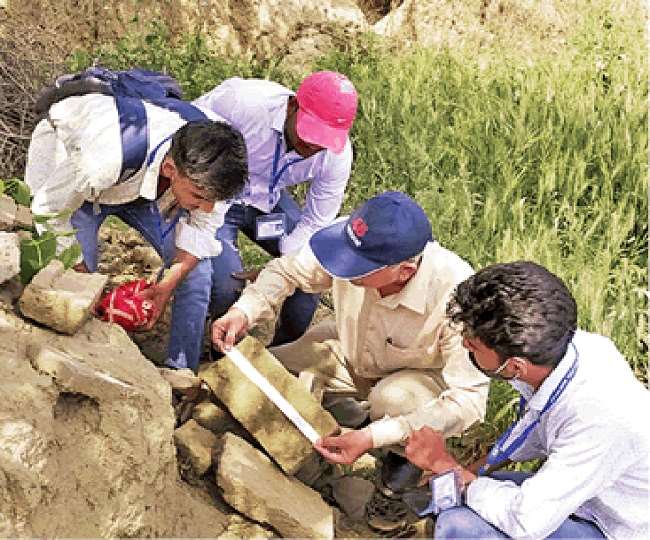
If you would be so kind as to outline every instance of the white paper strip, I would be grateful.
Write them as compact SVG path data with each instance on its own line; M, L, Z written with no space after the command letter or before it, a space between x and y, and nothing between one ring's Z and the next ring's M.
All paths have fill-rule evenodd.
M291 403L286 400L278 391L252 364L239 350L234 348L226 352L228 356L243 373L269 398L313 445L320 437L316 431L300 414Z

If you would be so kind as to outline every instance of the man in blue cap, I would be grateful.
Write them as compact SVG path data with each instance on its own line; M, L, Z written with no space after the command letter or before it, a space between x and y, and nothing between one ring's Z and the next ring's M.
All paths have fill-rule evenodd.
M310 292L332 291L336 319L317 324L295 342L272 348L271 352L292 372L311 371L324 384L325 406L335 408L343 396L353 396L366 402L371 423L363 428L318 441L316 448L330 462L351 463L369 449L404 444L413 431L427 425L449 436L458 435L485 415L489 380L472 365L459 333L449 325L445 313L446 304L455 286L474 273L468 264L434 240L427 216L419 205L404 193L386 192L369 200L350 215L315 233L298 253L272 260L226 314L212 324L212 339L217 347L227 351L239 336L261 319L274 317L283 300L297 288Z

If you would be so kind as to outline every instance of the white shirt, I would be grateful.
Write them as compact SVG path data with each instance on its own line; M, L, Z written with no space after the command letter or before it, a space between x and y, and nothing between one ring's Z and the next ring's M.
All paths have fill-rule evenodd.
M49 118L40 122L34 131L29 148L25 179L33 194L32 211L36 214L58 213L64 210L74 211L86 201L108 204L122 204L141 198L156 200L160 165L171 144L170 139L158 147L149 166L146 159L140 170L125 182L117 184L122 164L122 152L118 113L113 97L100 94L88 94L64 99L50 107ZM212 212L207 213L197 209L190 212L189 218L182 218L176 228L176 246L199 258L215 256L221 252L221 243L215 239L216 231L223 223L228 204L224 202L217 202ZM144 101L149 134L147 156L163 141L187 122L177 114ZM72 232L69 217L50 223L58 232ZM59 249L65 248L75 240L72 236L58 236ZM211 120L224 120L209 111L204 111Z
M522 445L511 457L515 462L546 457L545 465L520 487L511 482L479 477L468 486L467 505L493 525L515 538L543 538L558 528L571 513L595 522L608 538L649 538L648 496L650 439L647 418L650 411L650 393L634 376L628 364L610 340L599 335L578 331L573 339L578 355L578 371L553 407L547 411ZM570 345L565 356L535 393L529 385L516 384L528 403L524 416L510 435L506 444L512 441L533 421L573 362L576 353Z
M270 193L273 163L277 143L280 139L280 157L277 167L277 172L288 162L301 157L294 151L288 152L284 138L284 129L288 97L295 95L291 90L271 81L251 79L230 78L193 102L218 114L242 133L247 147L249 176L248 183L240 202L253 206L267 213L277 204L282 188L304 182L311 182L301 217L292 233L280 240L280 250L282 254L296 252L316 230L328 225L334 220L340 208L350 174L352 162L352 149L349 138L342 153L338 154L325 150L289 166Z

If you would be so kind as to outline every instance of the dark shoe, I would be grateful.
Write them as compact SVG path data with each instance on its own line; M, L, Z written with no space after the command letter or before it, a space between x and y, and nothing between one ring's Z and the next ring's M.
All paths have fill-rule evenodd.
M379 490L375 490L374 494L366 505L366 516L368 526L375 531L382 537L393 538L412 537L414 530L407 506L399 499L391 498L386 496Z
M379 481L379 488L387 497L396 497L408 490L413 489L417 487L422 475L423 470L412 464L405 458L393 452L388 452L382 460L382 464Z
M358 428L363 426L369 419L369 403L366 401L358 401L351 397L336 397L332 396L324 399L323 407L330 412L340 426L352 428Z

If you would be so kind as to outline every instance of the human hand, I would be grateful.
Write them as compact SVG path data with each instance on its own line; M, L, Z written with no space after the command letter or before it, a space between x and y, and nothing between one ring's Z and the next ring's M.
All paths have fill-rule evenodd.
M153 284L149 287L138 292L137 296L149 302L151 306L147 322L138 328L138 331L146 331L151 330L164 311L166 305L170 298L173 290L163 284L157 283L159 284Z
M82 273L90 273L90 272L87 266L84 261L82 261L72 266L72 269L77 272Z
M316 441L314 448L327 460L332 463L347 464L351 464L367 451L372 448L372 437L370 431L365 429L346 432L342 435L334 437L325 437Z
M410 435L405 448L405 453L408 460L412 463L426 471L432 471L435 475L445 471L458 465L457 461L448 453L442 433L434 430L431 427L425 426Z
M247 317L241 309L234 307L217 320L213 321L211 328L212 341L215 346L223 352L229 351L233 346L236 339L245 333L249 325Z

